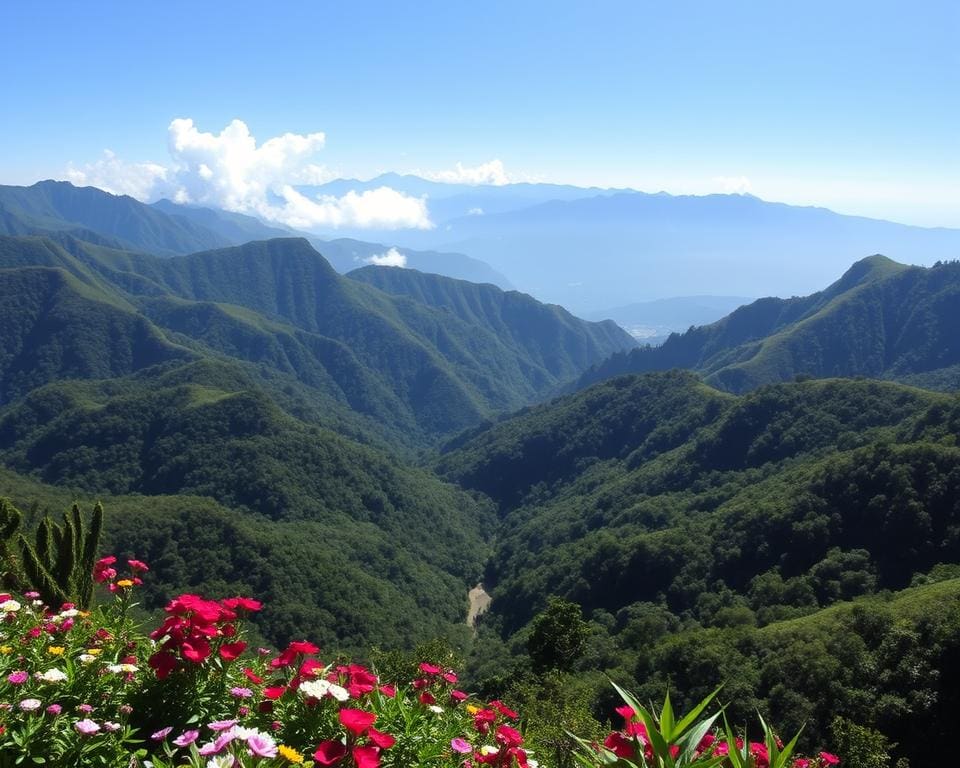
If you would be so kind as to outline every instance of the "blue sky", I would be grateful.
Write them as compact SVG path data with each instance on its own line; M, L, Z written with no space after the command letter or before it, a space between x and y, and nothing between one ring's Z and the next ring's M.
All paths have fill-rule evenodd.
M960 2L678 2L395 3L89 2L5 3L0 8L0 71L6 72L0 129L0 183L26 183L79 170L94 180L105 149L114 153L116 164L171 164L167 129L175 118L191 118L198 132L218 134L234 119L242 120L259 143L283 134L326 134L310 161L332 174L368 177L385 170L436 173L500 160L509 178L692 193L749 190L760 197L927 225L960 226Z

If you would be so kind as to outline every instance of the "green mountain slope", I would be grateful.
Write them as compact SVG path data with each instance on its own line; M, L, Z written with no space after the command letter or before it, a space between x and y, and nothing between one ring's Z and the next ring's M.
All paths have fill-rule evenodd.
M551 593L565 595L591 609L615 612L636 602L657 602L677 614L710 624L729 603L745 605L757 579L777 579L792 585L770 595L760 592L750 608L766 620L880 587L899 588L937 563L960 560L960 540L952 532L958 521L960 399L895 385L863 381L822 381L771 386L739 398L709 390L688 374L670 373L615 379L504 421L441 458L438 469L447 477L492 496L505 518L489 570L496 609L508 628L520 628ZM825 582L835 570L863 572L834 587Z
M162 376L154 373L100 382L65 382L42 387L0 413L0 461L26 480L67 487L86 496L142 494L136 517L120 524L114 536L118 546L159 560L157 601L187 581L211 585L221 579L270 588L280 602L260 627L275 642L315 629L321 637L354 647L385 639L389 644L407 644L448 632L464 618L466 589L476 580L486 551L482 532L489 519L485 507L460 491L381 452L293 418L255 388L232 391L183 381L183 368ZM191 499L168 499L156 510L149 509L151 496L185 496L214 498L197 506ZM238 542L225 550L222 541Z
M929 268L907 267L877 255L856 263L841 279L821 293L794 299L762 299L741 308L716 323L671 336L661 347L639 349L615 356L587 373L580 379L580 387L616 375L680 367L701 372L708 383L733 392L744 392L766 383L789 380L798 375L821 376L865 376L904 381L940 389L956 389L959 383L960 349L954 330L960 322L960 263L946 263Z
M508 341L557 380L569 378L590 365L590 361L636 345L632 337L611 321L587 322L575 317L559 306L543 304L529 296L515 291L504 291L492 285L472 283L409 269L369 266L349 273L348 277L376 287L391 294L408 296L426 305L448 310L457 317L470 323L493 330L500 338Z

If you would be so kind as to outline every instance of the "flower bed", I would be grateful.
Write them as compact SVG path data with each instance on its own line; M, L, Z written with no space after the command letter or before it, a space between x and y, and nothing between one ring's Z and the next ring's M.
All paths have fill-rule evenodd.
M96 562L94 577L113 597L88 613L68 603L52 610L33 592L0 595L0 766L34 764L58 768L67 766L240 768L290 765L374 768L433 766L440 768L537 768L536 751L524 743L517 713L500 701L481 702L459 688L455 671L423 662L412 681L382 680L363 664L321 661L320 649L308 641L294 641L279 652L248 646L243 625L262 605L246 596L214 600L187 594L169 601L161 625L145 636L129 617L134 594L149 566L129 559L121 576L114 556ZM734 768L810 768L833 763L825 753L811 762L766 744L748 744L718 737L713 718L696 723L690 717L675 725L667 703L658 720L628 697L623 729L611 733L603 745L583 743L578 759L584 766L730 766Z

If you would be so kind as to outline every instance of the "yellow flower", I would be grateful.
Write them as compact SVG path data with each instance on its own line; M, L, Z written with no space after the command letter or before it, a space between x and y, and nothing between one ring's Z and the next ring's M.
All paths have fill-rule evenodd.
M116 582L116 586L123 588L129 588L133 586L134 582L129 579L123 579Z
M289 762L298 764L303 763L304 759L303 755L302 755L292 748L285 745L279 745L278 748L279 753Z
M65 651L65 647L61 646L48 646L48 652L52 655L58 656L63 655Z
M102 652L102 648L91 648L87 649L86 653L93 656L97 656L101 654Z
M0 654L6 655L11 654L13 650L12 646L6 645L2 645L4 646L0 646Z
M466 707L467 712L472 715L480 711L480 707L469 703Z

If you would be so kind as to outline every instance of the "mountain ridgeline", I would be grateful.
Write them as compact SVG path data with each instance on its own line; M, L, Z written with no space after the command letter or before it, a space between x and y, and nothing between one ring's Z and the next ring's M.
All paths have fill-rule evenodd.
M904 266L879 255L858 262L827 290L805 297L788 299L764 298L738 309L717 322L670 336L661 346L640 348L616 355L585 373L578 384L582 387L615 375L681 368L697 371L707 382L727 391L743 393L763 384L789 380L799 375L812 377L857 376L894 380L934 389L953 390L960 388L960 339L955 331L960 325L960 262L946 262L929 268Z

